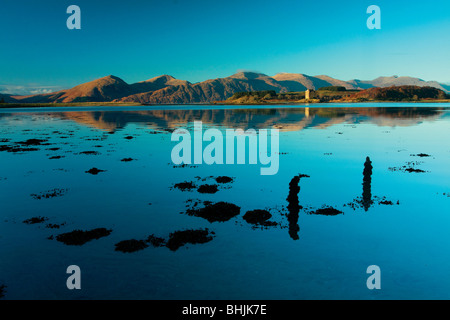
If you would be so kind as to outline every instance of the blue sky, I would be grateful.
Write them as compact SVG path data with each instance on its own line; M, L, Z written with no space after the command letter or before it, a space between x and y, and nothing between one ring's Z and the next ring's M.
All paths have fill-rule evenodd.
M312 75L325 74L342 80L359 79L367 80L382 76L410 76L450 83L450 0L410 1L398 0L311 1L295 0L260 1L208 0L127 1L45 0L0 0L0 90L7 88L41 91L69 87L111 74L115 75L130 83L145 80L161 74L166 74L193 82L230 75L241 70L256 71L271 75L281 72L291 72ZM381 8L381 30L370 30L366 27L367 7L374 4ZM81 30L67 30L67 7L74 4L81 8Z

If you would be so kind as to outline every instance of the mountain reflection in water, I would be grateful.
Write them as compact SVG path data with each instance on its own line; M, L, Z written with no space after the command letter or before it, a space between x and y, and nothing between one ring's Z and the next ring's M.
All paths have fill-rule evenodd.
M112 131L123 128L130 123L147 123L151 128L160 129L174 128L194 121L201 121L205 124L217 125L229 128L255 129L268 128L276 128L282 131L296 131L308 128L317 128L321 129L341 123L354 124L366 122L382 126L411 126L426 121L431 121L448 116L448 107L437 106L399 107L379 107L374 105L373 107L289 107L276 108L272 107L240 109L233 108L229 109L210 109L204 108L191 110L183 109L173 110L175 109L117 111L113 109L88 111L66 111L57 112L49 111L48 116L75 121L80 124L103 130ZM0 117L9 115L0 113ZM15 116L13 110L10 115Z

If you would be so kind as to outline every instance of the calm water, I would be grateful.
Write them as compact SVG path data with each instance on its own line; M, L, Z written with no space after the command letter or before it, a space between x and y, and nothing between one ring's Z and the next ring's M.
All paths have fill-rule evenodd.
M286 107L248 108L204 106L189 110L182 106L159 110L152 108L107 108L12 109L0 111L0 194L0 284L7 285L5 299L450 299L450 104L351 104L324 108ZM206 165L175 167L171 161L171 131L179 127L191 128L194 120L202 120L205 128L280 129L279 172L272 176L260 176L260 165ZM214 232L214 240L200 244L187 244L175 251L153 246L131 253L115 252L115 243L130 239L145 239L152 234L167 240L173 231L206 228ZM203 218L185 214L194 201L228 202L240 206L240 214L224 222L210 222ZM54 239L57 235L78 229L87 230L101 227L111 229L112 234L79 246L66 245ZM216 176L234 177L233 182L219 186L219 192L204 195L196 190L183 191L173 187L175 183L191 181L196 185L213 184ZM245 212L256 209L267 209L272 215L273 226L255 228L243 219ZM298 202L301 208L297 216L288 209L289 182L299 174L310 175L299 180ZM66 268L73 264L80 266L82 275L82 290L68 290ZM366 268L377 264L381 270L381 290L368 290ZM328 205L343 213L333 216L314 214L316 210ZM22 223L27 219L40 216L49 218L45 222L33 224ZM40 145L26 147L16 143L40 138ZM363 177L366 157L370 158L374 169ZM94 167L105 171L95 175L85 172ZM54 197L40 197L55 189ZM13 145L25 148L11 153ZM49 223L61 227L49 228ZM120 161L130 157L134 161Z

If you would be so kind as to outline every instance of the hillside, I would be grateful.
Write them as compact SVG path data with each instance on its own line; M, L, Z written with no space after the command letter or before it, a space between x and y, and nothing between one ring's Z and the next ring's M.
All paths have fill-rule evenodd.
M442 100L449 99L450 95L439 89L432 87L408 86L391 86L393 87L376 88L372 88L361 91L354 94L349 97L349 100L356 101L368 101L372 100L377 101L418 101L430 99L433 100Z
M425 81L417 78L405 77L380 77L371 81L352 80L348 81L339 80L325 75L316 76L294 73L279 73L272 77L261 73L251 72L239 72L228 77L213 79L195 83L177 79L169 75L163 75L140 82L129 84L118 77L112 75L81 84L70 89L50 93L25 96L0 95L0 102L3 96L4 101L8 103L69 103L102 102L155 104L184 104L209 103L226 100L238 92L273 91L277 94L283 94L291 92L302 92L308 89L316 90L324 87L339 86L351 90L361 90L382 87L411 85L421 87L432 87L450 93L450 86L431 81Z

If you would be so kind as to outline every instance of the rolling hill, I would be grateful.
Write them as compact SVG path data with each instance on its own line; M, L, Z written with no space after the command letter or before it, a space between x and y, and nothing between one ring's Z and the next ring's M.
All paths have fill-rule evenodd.
M317 89L330 86L342 86L349 90L360 90L372 88L381 88L395 86L407 86L433 87L450 93L450 86L433 81L425 81L421 79L409 77L380 77L370 81L364 81L356 79L348 81L339 80L325 75L313 76L295 73L280 73L271 77L262 73L250 72L239 72L228 77L212 79L196 83L176 79L169 75L163 75L140 82L129 84L118 77L111 75L85 83L79 85L72 88L51 93L23 96L0 95L0 101L10 102L29 103L61 103L94 102L136 102L146 104L182 104L207 103L226 100L236 92L273 90L277 93L304 91L308 89Z

